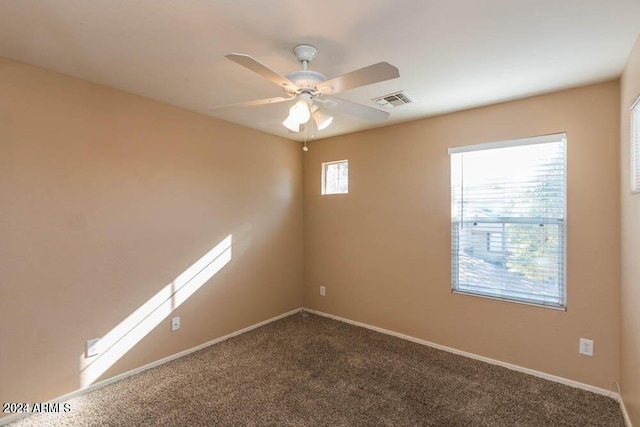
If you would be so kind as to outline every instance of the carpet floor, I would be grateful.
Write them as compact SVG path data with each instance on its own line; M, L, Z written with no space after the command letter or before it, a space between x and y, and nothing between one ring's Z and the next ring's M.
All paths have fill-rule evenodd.
M341 322L302 312L288 317L83 395L69 400L71 412L54 414L35 414L11 424L15 427L22 426L203 426L224 425L321 426L387 425L393 426L625 426L618 403L614 399L475 360L466 358Z

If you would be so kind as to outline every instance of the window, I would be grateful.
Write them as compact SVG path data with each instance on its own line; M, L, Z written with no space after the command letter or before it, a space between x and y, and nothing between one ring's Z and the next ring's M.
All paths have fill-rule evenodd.
M640 193L640 96L637 97L631 108L631 137L630 141L631 145L631 184L632 192L636 193Z
M503 245L502 232L487 232L487 250L491 252L503 252Z
M456 292L564 309L566 304L565 279L565 247L566 235L565 212L566 188L565 133L449 149L451 161L452 289Z
M339 161L324 163L322 165L322 187L321 191L323 195L348 193L348 160Z

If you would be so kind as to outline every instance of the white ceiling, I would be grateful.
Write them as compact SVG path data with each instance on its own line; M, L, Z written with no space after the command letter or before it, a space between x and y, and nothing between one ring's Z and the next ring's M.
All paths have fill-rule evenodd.
M374 124L337 113L333 125L315 135L316 139L616 78L620 73L640 30L640 0L327 0L321 1L281 0L0 0L0 55L213 116L284 137L301 141L302 135L289 133L281 124L290 105L284 103L233 110L210 112L213 106L283 95L279 87L224 57L229 52L247 53L283 75L300 67L291 49L299 43L313 44L320 52L310 67L330 78L384 60L398 67L401 78L341 93L339 97L374 107L371 98L403 89L416 100L412 104L394 108L387 123Z

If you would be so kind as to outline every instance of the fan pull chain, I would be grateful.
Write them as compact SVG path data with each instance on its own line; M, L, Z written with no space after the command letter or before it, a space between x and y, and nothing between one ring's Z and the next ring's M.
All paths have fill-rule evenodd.
M307 142L307 131L308 127L305 123L304 130L304 142L303 151L306 152L308 151Z

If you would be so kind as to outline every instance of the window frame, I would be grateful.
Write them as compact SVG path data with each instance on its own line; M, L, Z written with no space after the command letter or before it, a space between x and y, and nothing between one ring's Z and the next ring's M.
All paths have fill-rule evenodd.
M341 160L326 162L322 162L321 183L321 195L333 195L348 194L349 190L348 159ZM327 168L332 165L343 164L344 162L347 166L347 184L345 192L327 192L327 181L326 183L327 175Z
M630 107L630 174L631 194L640 194L640 124L640 93Z
M499 148L508 148L563 141L563 187L564 191L563 202L563 219L550 219L540 218L541 223L558 224L559 248L561 257L558 270L562 280L560 292L561 301L557 304L517 298L512 296L495 295L485 292L460 289L459 274L459 262L455 262L460 253L455 253L454 248L459 248L460 238L454 230L455 220L451 211L451 276L451 287L452 293L532 306L546 308L563 311L567 310L567 199L567 161L567 132L560 133L478 144L448 148L450 159L450 167L452 163L452 154L489 150ZM453 192L453 179L450 183L451 192ZM453 208L453 193L451 193L451 205ZM455 235L457 240L453 241Z

